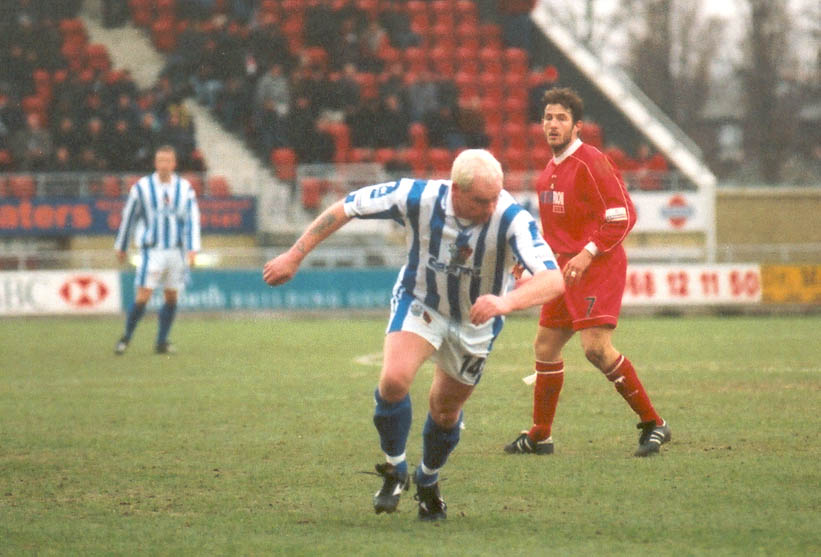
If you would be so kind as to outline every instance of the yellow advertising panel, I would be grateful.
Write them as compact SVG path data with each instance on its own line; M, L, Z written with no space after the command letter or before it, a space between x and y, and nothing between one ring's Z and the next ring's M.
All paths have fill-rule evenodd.
M821 304L821 265L766 265L761 265L762 283L762 298L764 302L773 303L798 303Z

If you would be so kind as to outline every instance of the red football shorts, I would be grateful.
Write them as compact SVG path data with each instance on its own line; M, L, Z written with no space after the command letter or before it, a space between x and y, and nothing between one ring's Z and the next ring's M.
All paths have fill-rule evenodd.
M627 259L624 249L617 248L610 252L596 256L580 280L573 286L567 287L563 295L543 305L541 311L539 324L544 327L553 328L567 328L575 331L596 326L617 326L626 280ZM571 254L559 254L556 258L561 270L574 255Z

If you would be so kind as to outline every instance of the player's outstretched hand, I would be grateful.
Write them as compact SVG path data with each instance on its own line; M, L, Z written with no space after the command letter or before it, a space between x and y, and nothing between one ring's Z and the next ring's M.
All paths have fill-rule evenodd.
M501 297L490 294L479 296L471 308L470 315L471 324L479 325L494 317L507 314L512 310L509 303Z
M272 286L281 285L291 280L298 270L299 265L299 261L290 255L289 251L270 260L264 265L263 272L263 278L265 282Z

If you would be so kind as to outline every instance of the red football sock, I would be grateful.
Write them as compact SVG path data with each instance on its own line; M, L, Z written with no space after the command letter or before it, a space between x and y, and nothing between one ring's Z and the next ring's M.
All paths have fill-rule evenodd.
M546 362L536 361L535 369L537 373L534 393L533 416L533 426L528 433L529 438L534 441L541 441L550 437L552 425L555 414L560 392L563 386L564 372L563 360L553 362Z
M655 421L657 425L661 425L663 421L656 412L643 386L640 381L632 364L625 356L621 355L613 366L605 373L605 377L613 383L616 389L640 418L641 422Z

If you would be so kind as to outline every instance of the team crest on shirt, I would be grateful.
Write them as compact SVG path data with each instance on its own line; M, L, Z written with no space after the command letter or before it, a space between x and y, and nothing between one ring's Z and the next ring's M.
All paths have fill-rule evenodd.
M450 260L450 266L463 266L473 253L473 249L469 245L456 243L449 246Z

